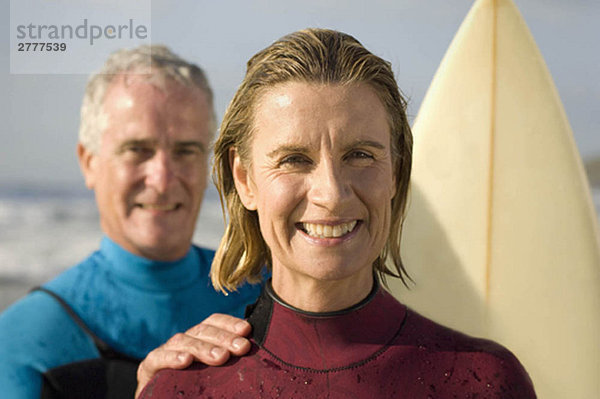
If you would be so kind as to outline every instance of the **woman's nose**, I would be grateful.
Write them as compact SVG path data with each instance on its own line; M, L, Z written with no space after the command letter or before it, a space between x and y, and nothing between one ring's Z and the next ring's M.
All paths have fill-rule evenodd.
M316 205L323 207L329 210L334 210L340 207L347 200L351 197L351 186L340 165L336 165L330 159L326 162L321 162L311 173L309 193L309 200Z

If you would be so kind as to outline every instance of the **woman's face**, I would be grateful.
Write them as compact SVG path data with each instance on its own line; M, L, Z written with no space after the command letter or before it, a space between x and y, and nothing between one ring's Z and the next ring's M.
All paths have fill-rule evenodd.
M290 82L272 88L260 97L255 112L254 129L249 158L245 163L234 153L233 169L237 190L246 208L257 211L262 234L272 254L273 287L290 287L302 282L346 282L352 284L367 281L370 289L372 274L372 263L380 253L388 237L391 211L391 200L395 193L395 182L390 145L390 130L385 108L371 87L365 84L343 86Z

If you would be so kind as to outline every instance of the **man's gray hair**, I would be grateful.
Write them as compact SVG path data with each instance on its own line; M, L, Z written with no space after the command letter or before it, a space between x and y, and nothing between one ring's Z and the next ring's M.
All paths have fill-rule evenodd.
M148 81L157 86L163 88L166 81L171 80L177 82L185 87L198 88L204 91L211 108L211 132L216 131L216 118L213 101L213 94L205 74L201 68L194 64L188 62L176 55L167 47L163 45L144 45L133 49L122 49L112 53L107 60L101 70L91 76L87 84L81 109L80 117L79 142L87 149L96 154L100 147L101 137L107 124L107 117L103 111L103 103L106 91L117 75L128 73L143 75L147 74Z

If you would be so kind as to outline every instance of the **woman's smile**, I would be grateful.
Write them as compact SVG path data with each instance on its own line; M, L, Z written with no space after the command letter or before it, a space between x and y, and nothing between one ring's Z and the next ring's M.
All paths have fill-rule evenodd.
M321 224L319 223L309 223L305 222L297 224L300 229L309 236L315 238L346 238L351 235L357 225L358 221L354 220L349 222Z
M314 245L327 247L339 245L348 241L354 238L359 230L361 222L357 220L353 220L348 222L314 223L305 222L296 224L295 227L308 242Z

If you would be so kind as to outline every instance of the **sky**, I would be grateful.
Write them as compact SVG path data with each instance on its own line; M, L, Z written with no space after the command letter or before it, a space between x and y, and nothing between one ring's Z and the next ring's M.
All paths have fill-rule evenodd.
M413 119L446 50L473 2L469 0L386 0L358 1L310 0L298 1L236 0L232 1L196 0L137 0L133 3L112 0L5 0L0 7L0 19L5 40L0 41L0 119L4 122L0 134L0 185L31 184L83 186L75 153L79 120L79 109L87 78L85 73L14 74L10 72L11 47L10 4L17 4L38 23L65 20L77 24L85 18L101 18L112 21L137 13L146 18L152 43L165 43L181 56L200 65L206 71L215 93L216 112L219 120L244 75L245 62L255 53L283 35L307 27L331 28L352 34L374 53L390 61L401 89L409 101L408 115ZM600 156L600 66L600 0L514 0L527 23L552 75L574 132L575 141L584 160ZM97 69L110 52L120 46L114 41L106 45L97 45L89 57L63 57L61 61L65 71L90 62ZM49 8L41 12L35 2L44 2ZM31 9L23 9L25 2L31 2Z

